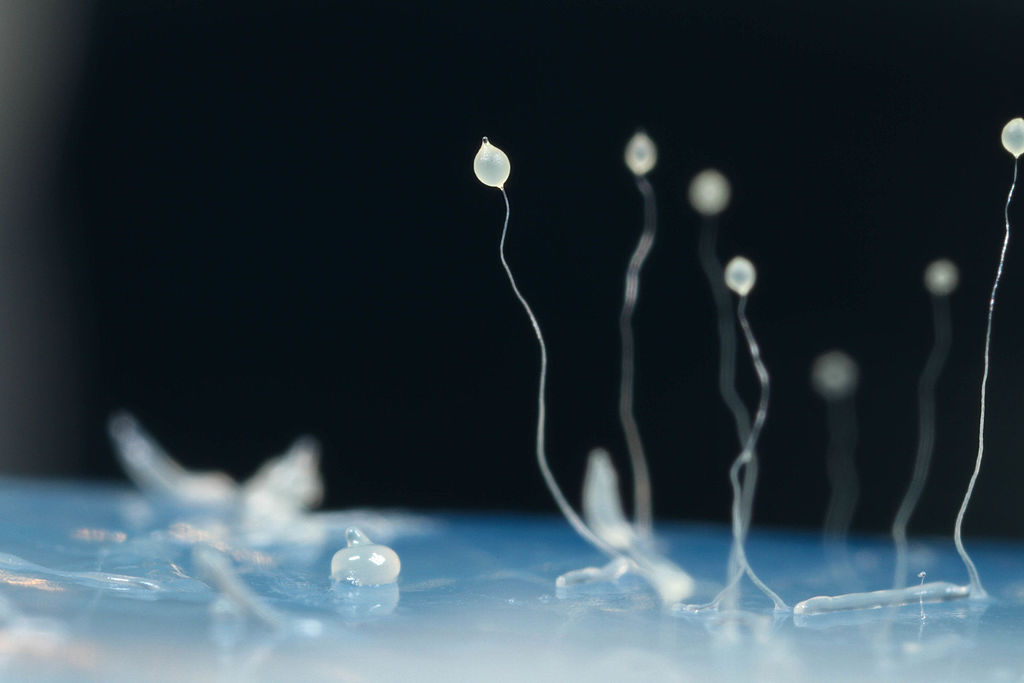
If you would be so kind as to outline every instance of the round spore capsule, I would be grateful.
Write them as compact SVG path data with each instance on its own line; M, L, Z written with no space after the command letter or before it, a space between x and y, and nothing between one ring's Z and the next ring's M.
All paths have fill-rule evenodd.
M688 194L691 205L698 213L707 216L718 215L726 209L731 197L731 187L727 178L720 171L713 169L706 169L697 174L690 183Z
M1004 148L1016 158L1019 158L1024 152L1024 118L1018 117L1009 121L1002 130L1001 139Z
M929 264L924 273L924 281L926 289L934 296L946 296L952 293L957 288L959 281L959 271L955 263L948 259L938 259Z
M753 288L756 281L756 270L754 266L747 258L740 256L736 256L728 262L725 268L724 275L726 285L739 296L744 297L748 295Z
M859 372L856 362L844 351L834 350L821 354L814 362L812 368L812 384L815 390L826 400L839 400L852 394L856 388L858 380Z

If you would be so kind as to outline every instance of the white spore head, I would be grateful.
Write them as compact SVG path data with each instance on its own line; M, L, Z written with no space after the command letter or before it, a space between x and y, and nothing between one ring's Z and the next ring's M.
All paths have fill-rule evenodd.
M727 264L724 271L724 277L726 285L739 296L744 297L748 295L755 285L756 279L756 270L751 261L742 256L735 256Z
M649 136L644 131L638 130L627 143L624 154L625 162L630 171L637 176L644 176L653 169L657 161L657 148Z
M1024 152L1024 118L1018 117L1009 121L1002 130L1001 139L1004 148L1016 158L1019 158Z
M826 400L838 400L850 396L856 389L859 376L859 370L855 361L845 352L838 350L834 350L822 354L815 359L812 368L812 384L815 390Z
M399 557L391 547L373 543L362 531L355 527L349 527L346 531L347 547L336 552L331 561L331 579L336 582L346 581L356 586L377 585L394 583L398 577L402 566Z
M731 187L729 181L722 173L715 169L705 169L696 175L690 183L688 192L689 200L693 208L699 213L706 216L718 215L726 209L731 199Z
M927 266L924 273L924 281L926 289L934 296L947 296L957 289L959 281L959 270L955 263L948 259L937 259Z
M507 155L500 149L491 144L487 137L483 137L481 145L474 159L474 173L481 182L488 186L502 189L510 174L510 163Z

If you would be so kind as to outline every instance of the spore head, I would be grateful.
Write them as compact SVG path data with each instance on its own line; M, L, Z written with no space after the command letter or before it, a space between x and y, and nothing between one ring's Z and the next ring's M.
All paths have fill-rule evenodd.
M643 130L638 130L627 143L624 154L625 163L631 172L638 177L644 176L653 169L657 161L657 148L649 136Z
M748 295L755 285L756 279L756 270L751 261L742 256L736 256L731 259L726 266L724 272L724 277L726 285L739 296L744 297Z
M926 289L934 296L947 296L957 289L959 281L959 270L955 263L945 258L932 261L926 268L924 274L924 281Z
M1018 117L1009 121L1002 130L1001 139L1004 148L1016 158L1019 158L1024 152L1024 118Z
M812 384L815 390L826 400L830 401L843 399L853 394L857 386L859 375L859 370L855 361L845 352L838 350L834 350L822 354L815 359L812 368Z
M690 204L697 212L705 216L714 216L719 214L727 208L731 197L731 187L729 181L722 173L715 169L705 169L696 175L690 183L688 193Z
M500 149L491 144L485 136L474 159L474 172L477 178L484 184L491 187L502 189L510 174L510 162L507 155Z

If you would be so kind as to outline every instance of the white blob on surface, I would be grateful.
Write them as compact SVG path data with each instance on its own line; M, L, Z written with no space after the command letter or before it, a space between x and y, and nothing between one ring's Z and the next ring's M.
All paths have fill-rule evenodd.
M247 507L275 515L291 515L319 505L323 496L323 482L319 472L320 450L318 442L311 437L302 437L294 442L285 454L267 461L243 484L243 495Z
M838 350L834 350L822 354L815 359L812 368L812 386L825 400L836 400L844 398L852 394L857 387L859 372L856 362L845 352Z
M474 172L477 178L484 184L491 187L502 189L510 174L510 162L508 156L500 149L491 144L485 136L474 159Z
M751 261L744 257L740 256L736 256L729 261L725 268L724 273L725 282L728 287L739 296L744 297L748 295L755 285L756 279L756 270Z
M699 213L706 216L711 216L719 214L727 208L731 197L731 187L729 181L722 173L715 169L706 169L697 174L690 183L688 195L692 207Z
M624 156L625 162L630 171L637 176L644 176L653 169L657 161L657 148L649 136L644 131L637 131L629 141L625 149Z
M691 596L696 588L696 583L691 576L674 563L653 553L647 553L639 557L645 561L646 566L641 568L640 572L656 591L663 604L667 606L674 605Z
M929 264L924 273L924 281L926 289L934 296L946 296L952 293L957 288L959 281L959 270L955 263L948 259L938 259Z
M633 570L653 587L665 605L673 605L690 596L695 591L695 583L691 576L670 560L662 556L648 544L639 542L632 526L626 519L622 510L617 474L607 450L596 449L590 453L584 485L583 500L584 517L591 531L613 549L622 551L628 559L628 564L616 563L615 559L601 570L589 568L563 575L561 585L601 580L612 576L616 579L628 569Z
M254 593L240 578L231 561L224 553L209 546L198 545L193 548L192 558L197 570L211 586L215 588L230 605L241 613L250 615L271 626L277 626L283 623L283 617L272 607Z
M1001 139L1004 148L1016 158L1019 158L1024 152L1024 118L1018 117L1009 121L1002 130Z
M147 494L175 499L186 504L207 505L217 505L233 501L238 492L238 487L232 478L222 472L195 472L187 470L167 453L130 413L122 412L113 415L108 422L108 432L120 462L127 475Z
M635 543L636 536L631 526L626 519L621 506L617 475L608 452L602 449L594 449L589 456L584 482L582 505L585 520L592 530L609 545L618 550L625 550Z
M559 576L556 580L556 589L560 591L569 587L602 582L613 583L630 571L634 567L631 561L621 556L611 560L601 568L593 567L586 567L582 569L573 570Z
M804 615L825 613L845 610L872 609L910 604L917 602L937 602L969 597L969 587L945 582L933 582L902 589L891 589L834 596L819 596L807 599L795 605L793 611L795 615Z
M399 576L401 565L399 557L395 551L384 545L374 544L359 528L349 527L346 532L348 546L336 552L331 561L331 580L336 581L346 581L357 586L368 586L394 583Z

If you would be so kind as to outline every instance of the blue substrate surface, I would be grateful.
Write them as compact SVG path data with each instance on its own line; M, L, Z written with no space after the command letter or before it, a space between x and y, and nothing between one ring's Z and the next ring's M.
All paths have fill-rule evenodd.
M555 517L362 511L316 514L307 520L321 535L295 534L252 548L234 530L231 510L189 510L150 502L126 486L0 478L0 678L7 680L374 680L458 681L633 680L1022 680L1024 666L1024 544L966 539L990 598L803 617L771 612L771 602L745 583L740 612L687 614L662 608L652 590L633 576L556 593L555 578L568 570L601 565L605 560ZM827 553L817 534L752 530L747 553L757 573L790 604L817 595L886 588L892 585L893 549L887 538L857 537L844 549ZM718 526L662 523L656 529L663 551L698 580L694 603L708 600L721 588L729 547L728 529ZM332 586L328 576L331 555L343 545L347 524L360 524L398 552L403 563L399 586L360 588ZM229 556L242 582L283 616L272 626L233 608L204 582L191 557L196 543L212 544ZM913 542L909 566L932 581L966 582L966 573L947 538ZM145 587L102 580L111 574L144 578Z

